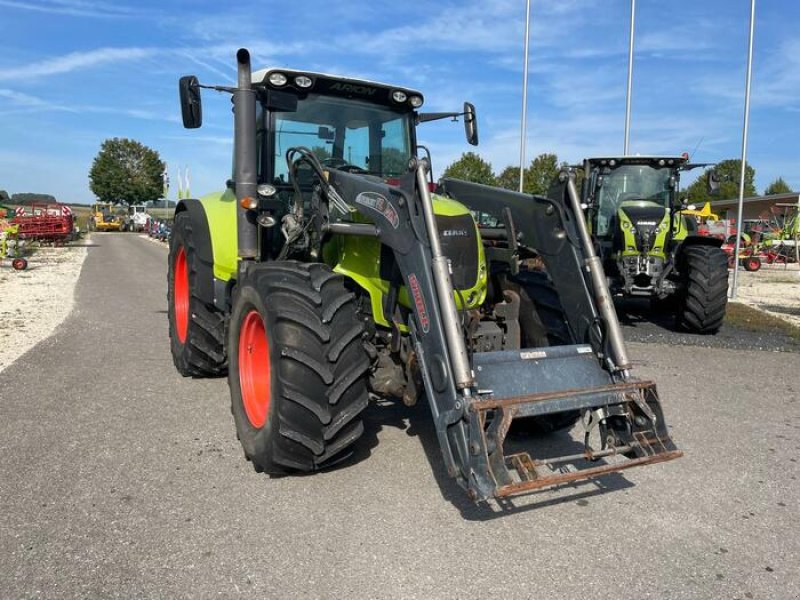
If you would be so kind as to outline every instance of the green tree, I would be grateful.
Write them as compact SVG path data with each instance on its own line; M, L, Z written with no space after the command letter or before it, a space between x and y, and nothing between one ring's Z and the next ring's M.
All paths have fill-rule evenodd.
M0 203L5 202L10 202L10 197L7 191L5 190L0 190Z
M443 176L455 178L487 185L496 185L496 179L492 170L491 164L481 158L478 154L471 152L463 153L461 158L450 165L444 171Z
M11 196L11 202L15 204L22 205L37 203L52 203L56 202L56 198L50 194L36 193L16 193Z
M524 171L524 193L530 194L547 195L549 188L551 184L565 164L559 165L557 155L549 153L543 153L536 157ZM507 166L497 178L497 185L506 189L519 191L519 168L515 166Z
M682 198L687 197L692 203L699 204L718 199L728 199L737 198L739 194L740 169L741 159L728 159L720 162L710 169L706 169L681 195ZM744 197L754 197L757 193L754 185L755 169L748 163L746 167ZM712 169L717 173L720 183L719 195L713 196L708 193L707 184L707 175Z
M505 189L515 191L519 191L519 168L515 166L508 166L496 177L496 185Z
M768 195L790 193L793 191L782 177L779 177L771 183L769 185L764 191L764 195Z
M104 141L98 154L94 160L89 174L90 188L100 201L118 203L137 204L155 200L163 196L163 185L162 176L165 170L165 165L157 152L134 140L123 138L113 138Z
M382 172L387 175L393 175L397 176L402 175L408 172L408 158L406 154L398 149L389 147L382 150L381 163Z
M529 194L546 195L552 182L557 176L560 170L557 154L544 153L537 156L525 170L523 186L523 191Z

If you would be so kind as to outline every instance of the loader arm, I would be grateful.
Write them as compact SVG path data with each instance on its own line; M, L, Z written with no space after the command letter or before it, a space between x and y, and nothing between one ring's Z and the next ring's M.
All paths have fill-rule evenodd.
M476 352L469 358L467 378L459 374L459 357L464 351L464 339L456 340L448 332L448 305L452 300L452 288L442 284L430 238L433 229L425 219L426 203L430 204L423 164L393 187L334 169L328 179L343 199L374 223L374 227L351 227L352 235L373 235L392 249L415 309L409 325L447 472L477 501L498 498L571 481L587 479L634 466L667 460L681 456L669 437L654 383L628 381L626 370L610 368L614 361L600 360L600 352L585 344L513 351ZM541 218L545 224L524 227L523 232L548 250L543 254L561 278L570 278L577 291L564 287L574 310L587 311L574 321L587 338L598 318L589 284L598 285L581 274L581 238L570 226L566 210L556 202L513 194L505 198L522 223L530 225L532 218ZM583 411L586 431L585 451L581 454L540 461L523 452L507 456L502 446L512 420L517 417L551 414L576 410ZM565 472L562 464L579 459L593 461L618 454L630 458L625 462ZM600 436L600 447L590 446L590 433ZM336 233L348 234L348 224L335 228ZM476 190L484 196L499 189Z
M568 217L563 204L544 197L525 194L491 186L446 177L440 180L440 191L457 199L473 210L488 213L500 219L504 208L510 208L515 228L522 234L520 243L536 251L542 258L559 297L576 340L592 344L595 351L600 351L598 335L592 335L598 326L597 320L598 314L592 301L591 282L584 277L585 257L572 221Z

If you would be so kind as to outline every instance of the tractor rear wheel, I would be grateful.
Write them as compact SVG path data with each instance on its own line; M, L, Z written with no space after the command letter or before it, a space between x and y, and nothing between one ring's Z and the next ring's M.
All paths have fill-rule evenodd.
M688 247L684 250L681 262L684 288L679 309L679 321L682 326L693 332L703 334L714 334L718 332L724 320L727 303L728 281L728 260L726 255L719 247L698 245Z
M347 457L352 445L363 433L361 414L368 404L367 373L370 362L362 342L364 323L356 311L354 295L345 288L343 278L324 265L284 261L254 265L247 269L235 288L228 338L229 356L229 383L234 421L245 454L257 471L277 475L296 471L307 472L322 469Z
M222 312L204 302L197 294L197 264L198 258L193 238L192 223L187 212L176 214L170 245L168 268L168 314L171 349L174 364L182 376L211 377L225 375L226 359L224 348L224 320Z

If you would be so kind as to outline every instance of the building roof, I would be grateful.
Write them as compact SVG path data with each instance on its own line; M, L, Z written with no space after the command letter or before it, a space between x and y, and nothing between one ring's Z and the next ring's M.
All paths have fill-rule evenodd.
M747 197L743 199L743 204L750 204L760 202L765 202L773 204L781 203L794 204L800 204L800 195L796 191L788 193ZM711 202L712 209L726 208L738 205L738 197L732 199L716 200Z

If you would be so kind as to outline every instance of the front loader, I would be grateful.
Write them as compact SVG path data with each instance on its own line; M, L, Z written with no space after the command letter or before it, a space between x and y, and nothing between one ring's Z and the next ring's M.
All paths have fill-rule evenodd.
M434 194L429 159L417 156L416 125L439 118L463 118L468 142L477 144L477 119L471 103L456 113L422 113L423 95L412 89L303 71L268 69L251 73L248 51L239 50L237 87L203 86L191 75L180 80L184 126L201 126L200 87L232 93L234 109L234 174L225 191L178 203L170 245L168 291L171 348L176 367L184 376L228 375L235 426L246 456L258 471L280 474L321 470L346 458L363 432L361 417L371 397L395 397L412 406L423 395L429 403L446 471L478 502L680 457L669 435L654 383L634 380L600 263L584 223L572 173L563 172L559 191L550 199L444 178ZM541 459L524 450L506 453L504 442L514 420L522 431L547 431L571 425L581 418L585 439L580 453Z

